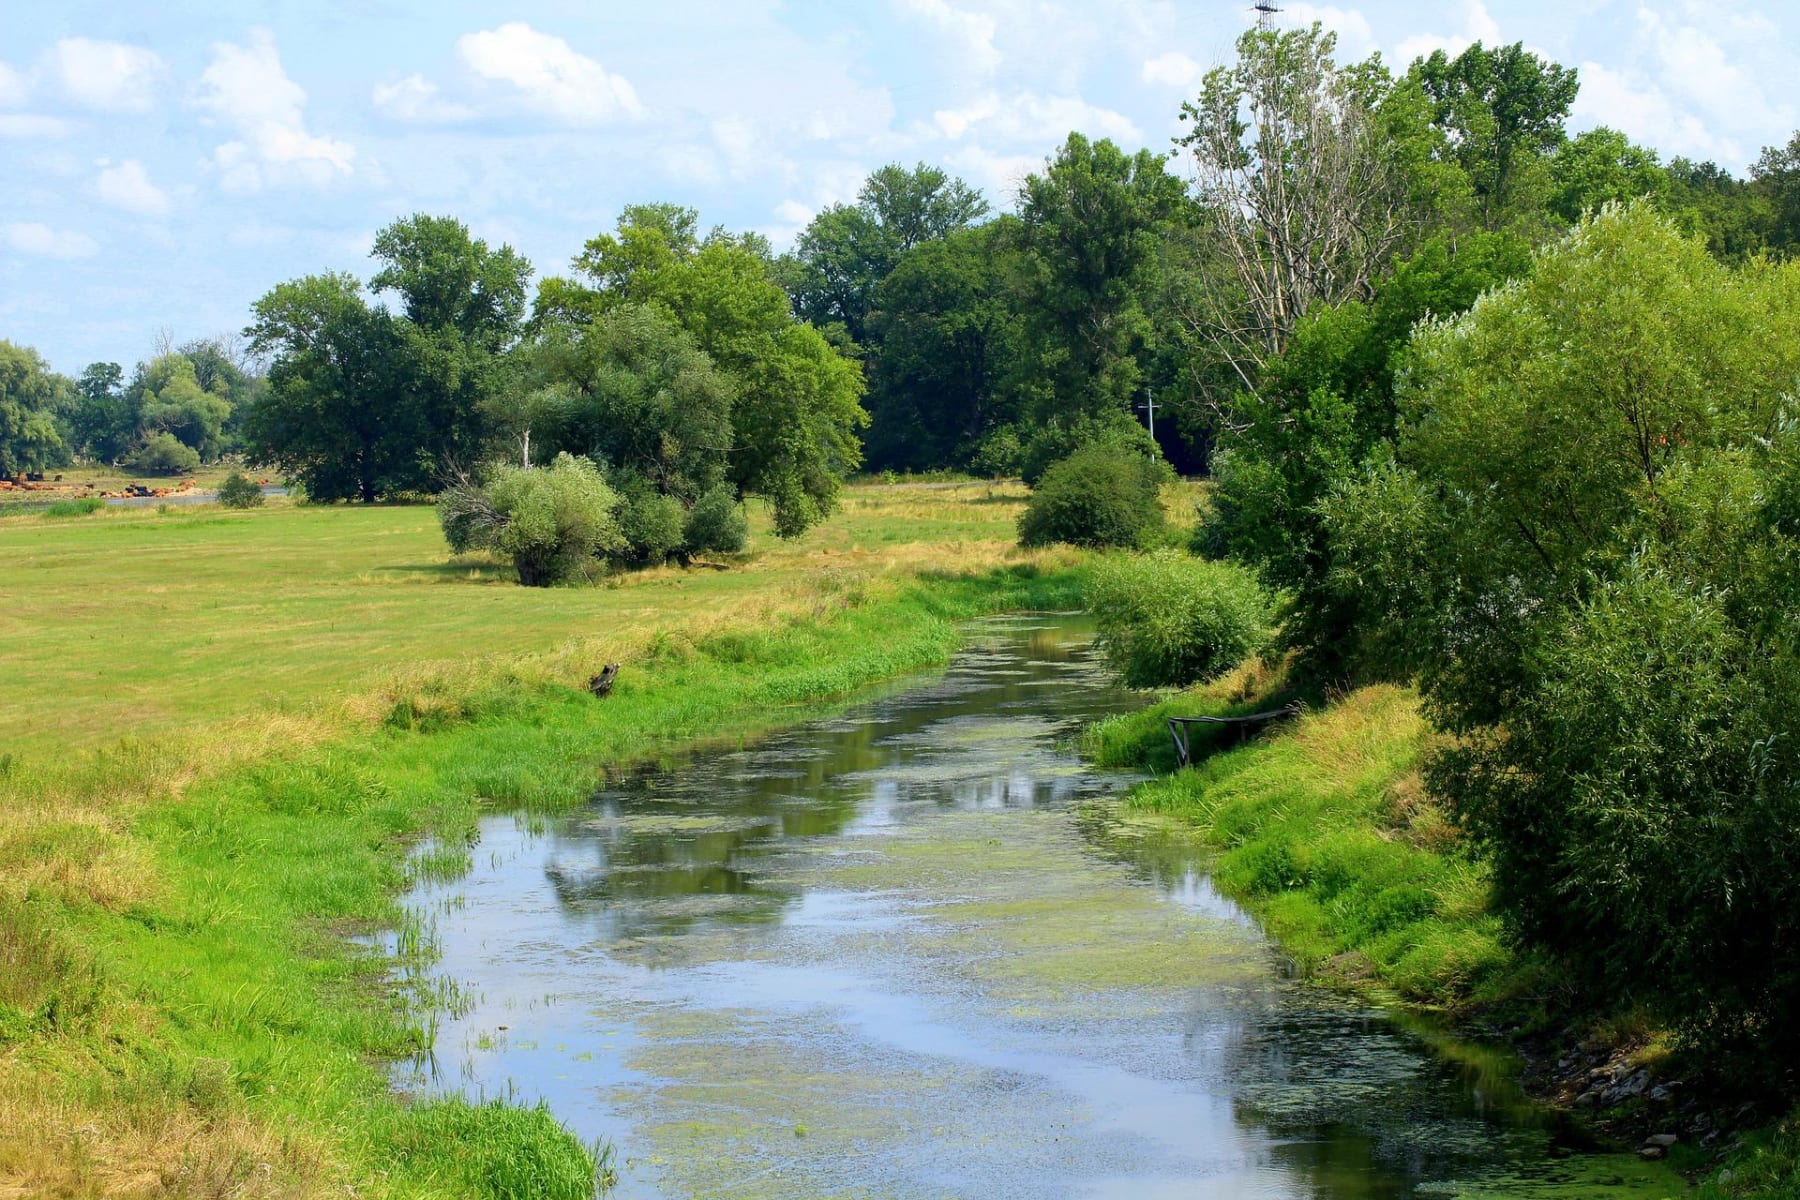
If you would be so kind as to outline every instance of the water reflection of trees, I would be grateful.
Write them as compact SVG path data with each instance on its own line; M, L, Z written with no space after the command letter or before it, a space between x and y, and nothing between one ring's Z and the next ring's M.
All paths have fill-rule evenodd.
M598 936L612 939L675 935L703 926L775 924L799 897L782 882L773 860L807 841L844 835L859 820L878 826L900 807L922 803L961 808L1030 807L1066 803L1080 788L1054 753L1087 718L1137 702L1113 690L1092 666L1085 631L1061 621L1038 628L1003 627L960 657L952 670L931 683L735 751L695 755L673 769L641 773L601 792L587 809L559 829L546 874L566 918L592 923Z

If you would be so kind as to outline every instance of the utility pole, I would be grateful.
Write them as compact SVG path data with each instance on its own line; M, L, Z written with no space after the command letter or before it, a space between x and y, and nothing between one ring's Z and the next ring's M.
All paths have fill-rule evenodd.
M1262 0L1253 6L1258 15L1258 26L1261 31L1268 32L1272 30L1274 25L1274 17L1282 10L1268 0Z
M1156 408L1154 398L1154 390L1152 385L1146 385L1146 401L1138 407L1147 413L1149 434L1154 442L1155 432L1154 420Z

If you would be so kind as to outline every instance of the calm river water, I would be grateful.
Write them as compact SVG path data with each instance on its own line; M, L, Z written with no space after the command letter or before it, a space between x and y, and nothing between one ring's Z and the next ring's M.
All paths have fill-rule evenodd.
M444 953L435 970L466 990L466 1011L441 1025L434 1057L402 1072L403 1087L544 1100L576 1132L617 1146L620 1197L1304 1197L1328 1200L1423 1196L1662 1197L1681 1191L1679 1179L1630 1155L1583 1153L1470 1052L1442 1056L1377 1010L1289 981L1276 948L1206 880L1202 856L1171 833L1120 819L1108 801L1132 779L1083 765L1072 744L1083 722L1142 702L1111 688L1092 660L1083 626L1060 619L989 621L950 669L831 719L610 788L548 828L506 815L486 819L468 876L419 888L411 902L433 920Z

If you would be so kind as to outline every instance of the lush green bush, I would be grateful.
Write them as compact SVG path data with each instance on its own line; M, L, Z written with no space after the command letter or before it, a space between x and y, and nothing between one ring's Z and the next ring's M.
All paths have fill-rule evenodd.
M1031 546L1061 543L1093 547L1144 548L1154 541L1166 528L1159 493L1167 468L1135 452L1108 445L1093 445L1050 467L1034 490L1019 523L1021 544Z
M104 507L104 500L98 497L82 497L74 499L62 500L53 503L43 511L46 517L56 518L88 515L98 511Z
M547 586L576 573L598 555L623 553L628 547L617 520L618 497L591 461L564 453L547 468L497 467L492 481L484 486L468 483L447 490L441 495L437 513L453 551L487 547L512 558L523 586Z
M233 471L220 484L217 494L219 503L227 507L240 509L261 506L265 501L261 488L254 482L238 471Z
M1016 452L1017 468L1022 479L1028 486L1035 488L1053 465L1080 450L1092 446L1103 446L1134 453L1157 465L1164 478L1173 477L1156 443L1145 428L1124 411L1110 410L1099 416L1083 414L1067 418L1052 417L1037 428ZM1005 449L1004 443L996 443L996 451Z
M153 474L179 474L195 470L201 462L198 452L167 432L157 432L146 438L142 445L127 457L125 464L134 471Z
M626 544L623 557L629 562L639 565L660 565L683 548L687 512L676 497L659 493L640 481L633 481L622 489L617 508L618 526Z
M1271 600L1251 571L1234 564L1204 561L1169 549L1150 554L1109 558L1094 570L1087 598L1099 628L1099 645L1127 687L1154 687L1189 684L1215 678L1267 644L1273 625Z
M704 492L687 513L684 540L684 552L691 555L711 552L736 554L743 551L748 542L748 523L742 507L732 489L726 485L721 485Z

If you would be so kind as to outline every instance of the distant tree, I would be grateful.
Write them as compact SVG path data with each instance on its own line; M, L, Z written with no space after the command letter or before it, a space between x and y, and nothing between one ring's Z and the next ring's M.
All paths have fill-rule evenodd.
M786 294L777 283L765 240L716 230L703 239L693 237L698 222L691 211L670 206L637 206L624 211L615 233L592 238L573 264L581 280L550 279L541 286L535 324L543 337L555 325L579 327L624 304L653 305L677 322L730 381L735 393L728 467L730 482L743 494L759 494L771 501L778 535L794 536L831 512L843 477L862 461L857 432L867 420L859 401L865 388L858 363L839 352L814 327L796 322Z
M66 379L52 371L36 350L0 339L0 476L10 476L66 462L69 451L58 427L58 415L74 405L74 389Z
M1335 63L1336 36L1317 26L1284 32L1248 31L1238 41L1236 61L1208 72L1198 99L1182 107L1189 130L1179 141L1189 154L1218 280L1194 293L1189 319L1201 337L1217 345L1244 384L1253 388L1261 365L1281 353L1292 330L1313 305L1367 297L1377 275L1410 233L1406 221L1415 198L1401 158L1373 113L1388 85L1385 71L1374 68L1348 70Z
M538 387L536 445L545 457L564 451L582 454L617 471L645 479L656 491L690 504L728 478L733 439L732 410L735 386L696 345L693 337L660 307L629 303L606 310L586 324L554 327L531 349L531 375Z
M503 355L521 336L531 264L509 246L491 248L455 218L417 214L386 226L375 237L373 256L381 266L369 283L371 293L394 293L401 301L401 319L393 325L403 344L403 387L421 439L417 450L427 463L476 461L491 431L487 416L492 399L503 392L507 379Z
M255 321L246 332L254 348L272 357L268 390L245 420L246 449L251 461L273 465L302 482L309 497L323 501L359 499L368 504L391 491L417 485L422 475L419 454L424 445L423 430L395 381L401 365L402 337L385 309L368 305L354 276L318 275L278 285L253 306Z
M1698 163L1679 157L1668 165L1669 186L1666 206L1684 230L1703 239L1714 256L1730 262L1742 262L1767 247L1775 225L1775 208L1766 193L1753 181L1738 179L1713 162Z
M909 250L970 226L988 213L988 203L977 191L941 170L922 163L910 170L894 163L871 174L854 205L831 205L811 221L779 268L798 314L821 329L840 324L850 339L861 344L869 338L868 319L877 302L876 291Z
M1035 340L1036 368L1052 391L1042 416L1127 408L1137 396L1142 376L1139 359L1152 325L1145 298L1155 292L1163 226L1187 216L1188 204L1182 182L1166 170L1164 157L1145 150L1130 155L1105 138L1095 142L1073 132L1041 172L1027 177L1020 194L1018 234L1023 255L1020 289Z
M135 471L147 474L179 474L193 471L200 465L200 457L197 451L166 431L157 431L148 435L139 446L126 457L126 465Z
M903 256L877 290L871 332L876 348L871 359L870 428L867 440L870 465L880 467L940 468L968 463L987 436L1019 419L1029 362L1026 319L1015 291L1019 236L1016 217L1003 218L920 244Z
M1410 71L1433 105L1435 123L1448 134L1449 154L1460 164L1473 185L1479 219L1484 228L1497 229L1536 205L1537 167L1565 141L1565 123L1579 89L1577 72L1531 54L1521 43L1490 48L1476 42L1453 58L1442 49L1414 63Z
M447 465L478 461L488 447L496 398L510 378L505 355L521 333L529 265L509 247L490 248L454 219L416 215L386 226L375 238L374 256L382 265L370 283L375 290L395 293L403 308L399 317L365 299L357 281L349 275L313 276L279 285L254 306L256 320L246 332L253 351L272 357L266 392L258 396L243 424L250 460L279 466L303 481L310 496L322 500L359 498L366 503L398 491L433 491Z
M1560 145L1549 163L1550 185L1548 208L1557 216L1571 224L1610 201L1628 201L1649 197L1662 206L1668 198L1671 184L1669 173L1661 166L1656 151L1632 144L1624 134L1604 126L1582 133Z
M1769 247L1784 254L1793 254L1800 250L1800 132L1784 146L1766 148L1749 170L1753 186L1770 209Z
M71 425L75 449L101 462L114 462L129 449L136 435L138 420L134 406L128 401L123 388L124 373L119 363L97 362L86 367L76 386L79 397L71 414Z
M139 438L145 438L157 432L168 432L205 459L216 458L221 449L224 427L231 414L231 404L223 393L229 385L220 377L212 379L217 392L202 388L192 361L181 352L170 352L141 365L129 391L130 401L137 411Z

